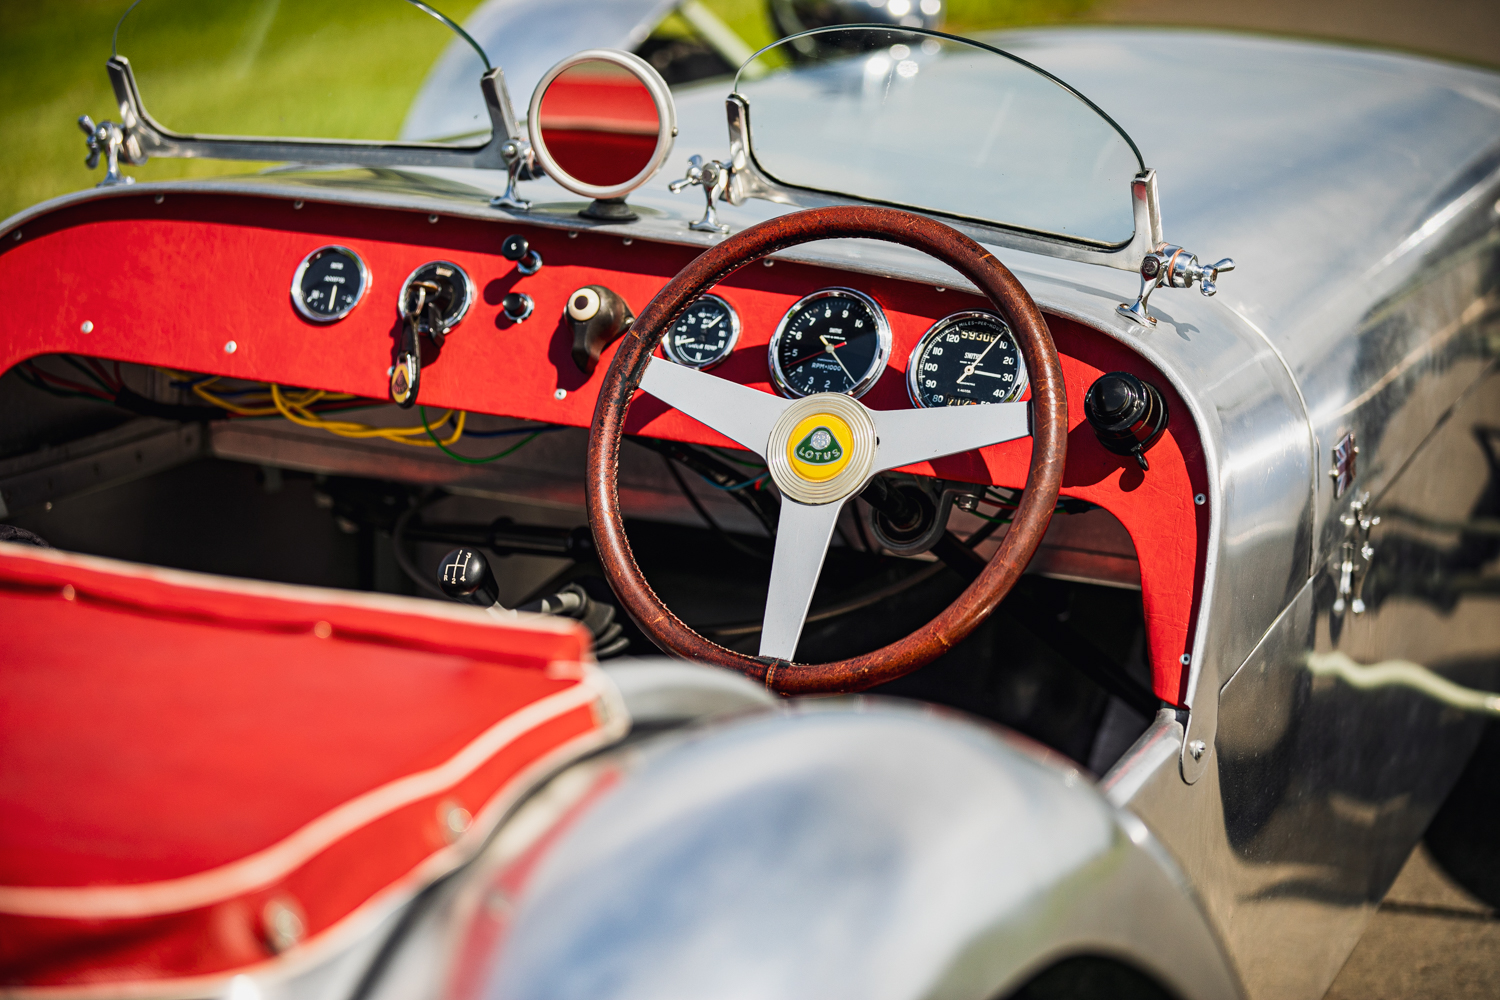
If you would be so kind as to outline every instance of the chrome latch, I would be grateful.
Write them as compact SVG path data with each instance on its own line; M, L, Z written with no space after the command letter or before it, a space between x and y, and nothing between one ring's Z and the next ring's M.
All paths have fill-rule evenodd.
M1369 513L1369 494L1365 493L1350 504L1350 510L1339 519L1346 529L1344 540L1341 545L1336 596L1332 609L1335 614L1343 614L1346 608L1358 616L1367 609L1362 597L1363 586L1374 555L1374 548L1369 539L1370 529L1380 523L1380 517Z
M684 177L669 184L669 190L673 193L678 193L690 186L698 185L704 189L706 200L705 213L701 219L689 224L689 230L727 234L731 227L718 221L715 198L722 200L727 189L732 171L729 165L717 160L704 161L702 157L695 154L689 158L689 166Z
M534 156L534 151L526 139L510 139L501 146L501 153L507 168L507 187L504 193L491 199L490 207L529 211L533 203L518 196L516 187L519 180L534 180L543 173Z
M118 169L122 152L127 163L138 165L146 163L146 159L140 152L138 141L127 129L116 123L104 121L96 125L88 115L82 115L77 119L78 125L85 135L89 154L86 160L86 167L91 170L96 168L102 155L106 161L106 175L96 186L110 186L135 183L135 178L122 175Z
M1154 326L1157 321L1148 311L1148 300L1152 292L1159 287L1190 288L1196 282L1205 298L1213 296L1217 290L1217 279L1220 273L1234 270L1235 264L1232 258L1224 258L1211 265L1202 265L1194 255L1177 246L1163 244L1145 257L1140 268L1141 285L1137 300L1132 304L1121 303L1117 308L1118 313L1144 326Z

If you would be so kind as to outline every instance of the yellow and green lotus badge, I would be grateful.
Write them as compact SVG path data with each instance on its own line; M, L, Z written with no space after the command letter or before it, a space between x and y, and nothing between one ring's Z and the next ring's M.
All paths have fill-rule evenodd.
M817 413L806 417L796 425L788 439L787 456L792 470L803 479L814 482L824 482L837 476L847 465L850 457L848 444L853 440L852 430L845 421L831 414Z

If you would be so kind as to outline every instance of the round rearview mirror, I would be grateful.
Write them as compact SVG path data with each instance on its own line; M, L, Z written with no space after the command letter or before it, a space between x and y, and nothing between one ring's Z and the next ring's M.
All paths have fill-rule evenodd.
M649 63L630 53L609 48L582 51L561 61L544 74L531 98L527 128L534 153L545 172L567 190L596 200L581 215L618 221L634 218L622 199L650 179L661 167L671 151L677 130L674 103L664 80Z

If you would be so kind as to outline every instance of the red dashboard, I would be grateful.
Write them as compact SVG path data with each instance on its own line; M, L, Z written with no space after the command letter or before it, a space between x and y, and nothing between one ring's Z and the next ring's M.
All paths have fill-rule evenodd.
M572 334L563 316L568 294L586 284L604 285L618 293L635 313L696 253L692 247L627 240L605 228L576 231L259 197L143 194L81 203L31 221L0 250L0 274L8 304L0 319L0 371L39 354L65 352L385 399L399 324L396 300L402 280L422 263L445 258L468 270L479 300L438 351L424 350L421 403L586 428L591 421L603 368L587 377L571 361ZM1067 382L1071 431L1063 492L1106 507L1128 530L1139 557L1151 667L1157 696L1180 704L1208 537L1207 474L1199 440L1186 407L1159 372L1119 342L1071 321L1048 316ZM735 351L713 374L772 392L766 349L779 319L796 300L819 288L844 285L873 296L888 316L894 341L888 369L861 400L874 409L909 408L905 376L908 354L935 320L958 310L985 307L976 296L923 284L782 261L750 264L714 290L737 310L744 326ZM1083 394L1106 371L1128 371L1150 381L1164 393L1171 415L1167 430L1150 452L1150 472L1102 448L1083 419ZM290 300L291 277L309 251L332 242L354 249L370 269L370 290L345 320L323 325L301 317ZM1023 439L907 469L951 479L1023 487L1030 445ZM644 395L631 407L631 432L726 447L727 439ZM524 276L498 250L511 233L522 233L545 261L539 272ZM524 323L506 321L499 303L512 290L531 296L536 309Z

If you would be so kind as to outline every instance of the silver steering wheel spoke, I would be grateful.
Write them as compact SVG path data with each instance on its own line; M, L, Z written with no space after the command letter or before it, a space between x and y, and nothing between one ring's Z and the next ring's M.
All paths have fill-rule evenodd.
M790 401L653 356L640 382L641 389L765 458L769 434Z
M1020 438L1030 435L1029 402L1012 402L909 410L871 411L879 441L874 464L876 471L883 471Z
M818 505L801 504L783 496L759 650L760 655L789 661L793 658L833 532L844 504L844 500Z

